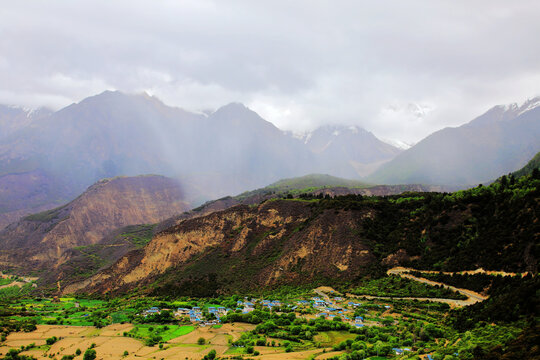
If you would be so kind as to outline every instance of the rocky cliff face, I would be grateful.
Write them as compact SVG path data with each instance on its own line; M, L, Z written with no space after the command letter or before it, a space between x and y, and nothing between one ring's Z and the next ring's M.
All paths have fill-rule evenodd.
M160 176L142 176L138 177L125 177L103 180L90 187L76 199L62 207L29 216L9 226L0 232L0 264L6 266L20 267L21 264L32 265L36 268L47 266L57 266L66 261L66 251L75 247L97 244L114 229L133 224L155 223L188 209L188 204L183 201L182 189L176 181Z
M339 276L343 278L358 276L373 259L370 251L356 235L363 219L371 217L370 211L343 212L331 210L319 211L306 201L275 200L252 206L241 205L205 216L184 221L180 224L160 233L141 251L131 253L119 260L114 266L84 282L70 286L64 291L120 291L148 284L171 271L180 276L168 275L169 286L190 287L189 277L196 278L203 282L219 273L215 286L232 288L293 282L303 276L303 280Z
M537 255L533 248L540 234L537 209L540 187L540 179L529 176L504 185L497 183L451 194L418 192L392 196L372 197L351 194L335 198L304 193L295 199L269 199L259 204L234 206L225 210L183 220L177 225L160 232L142 249L127 254L110 267L86 280L66 287L63 292L121 293L135 290L158 295L187 296L204 296L265 288L286 284L310 284L353 281L366 275L384 273L385 267L400 265L433 270L454 271L481 268L514 272L537 271Z

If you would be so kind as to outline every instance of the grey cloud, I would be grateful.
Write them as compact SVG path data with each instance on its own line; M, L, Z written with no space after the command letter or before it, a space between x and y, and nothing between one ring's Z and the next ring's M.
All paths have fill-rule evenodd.
M57 108L107 89L117 89L129 92L149 91L170 104L193 110L215 108L229 101L242 101L280 127L288 130L301 131L326 123L357 124L382 137L414 142L439 128L463 124L495 104L524 100L540 94L540 46L536 38L540 31L540 6L537 1L483 1L467 2L445 1L207 1L39 1L15 2L1 0L0 27L0 102L32 106L47 105ZM408 104L426 105L433 109L420 118L408 111ZM389 112L391 105L402 110Z

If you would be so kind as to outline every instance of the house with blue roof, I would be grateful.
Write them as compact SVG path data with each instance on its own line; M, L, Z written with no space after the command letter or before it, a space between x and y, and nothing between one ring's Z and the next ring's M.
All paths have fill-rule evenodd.
M144 316L149 315L159 314L160 313L160 309L157 307L151 307L151 308L144 311Z
M409 348L392 348L392 349L395 353L397 355L402 355L406 352L410 352L412 350ZM428 357L429 359L429 354Z

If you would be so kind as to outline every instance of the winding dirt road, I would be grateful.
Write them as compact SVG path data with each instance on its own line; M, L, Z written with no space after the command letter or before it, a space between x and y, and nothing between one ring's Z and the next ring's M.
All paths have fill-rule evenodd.
M413 276L409 272L414 271L422 273L435 273L435 271L426 271L400 267L396 267L387 271L387 275L396 275L433 286L440 286L459 293L467 297L467 299L462 300L443 298L409 297L392 297L365 295L360 295L346 294L347 297L363 298L368 299L381 299L430 301L433 302L446 303L453 307L459 307L468 306L485 300L489 297L467 289L458 288L453 286L419 277ZM332 303L330 298L327 293L332 293L337 295L340 294L330 287L319 287L313 291L325 299L328 303ZM483 273L497 275L511 276L522 275L520 274L497 272L489 272L479 269L479 270L455 273ZM453 273L444 273L448 275Z
M387 275L395 275L406 278L423 283L433 286L441 286L443 287L459 293L465 296L468 296L466 300L445 299L435 298L428 298L427 300L447 303L459 307L471 305L475 303L483 301L487 299L488 297L467 289L458 288L453 286L419 277L414 276L409 273L411 271L423 272L428 273L434 273L430 271L423 271L419 270L400 267L396 267L387 271ZM413 299L424 300L427 298L405 298L408 299Z
M16 286L20 288L28 283L29 283L38 279L39 278L25 277L19 277L20 280L11 282L11 283L4 285L0 286L0 289ZM5 278L12 279L15 277L12 275L4 274L0 271L0 278Z

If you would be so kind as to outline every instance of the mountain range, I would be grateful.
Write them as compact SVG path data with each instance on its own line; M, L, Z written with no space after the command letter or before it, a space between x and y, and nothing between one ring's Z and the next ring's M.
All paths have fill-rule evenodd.
M416 192L393 196L371 197L351 194L333 197L307 193L280 199L264 200L255 204L241 204L187 218L157 233L145 247L126 254L111 266L82 281L70 284L62 289L64 293L80 292L117 294L136 290L144 294L176 296L214 296L218 294L267 289L287 284L315 286L319 284L354 282L366 276L383 274L389 266L404 266L418 269L451 271L477 269L537 273L538 253L535 249L539 232L537 204L539 194L540 174L526 171L527 175L509 182L499 182L454 193Z
M447 185L464 188L491 181L502 173L508 173L519 168L540 149L540 118L539 97L521 105L497 106L469 123L459 127L440 130L405 151L379 140L371 133L358 127L324 126L299 138L279 129L242 104L232 103L208 113L195 113L168 106L149 95L129 95L116 91L107 91L54 112L42 108L34 111L11 107L0 107L0 229L26 215L53 208L72 200L92 184L104 178L145 174L159 174L179 180L182 185L184 200L193 205L201 204L208 200L265 186L280 179L301 176L312 173L324 173L347 178L360 179L373 184L410 184Z
M514 171L525 165L540 149L540 96L524 103L520 106L516 104L504 106L496 106L467 124L454 128L446 128L434 133L400 154L368 176L366 180L378 183L391 184L411 183L455 185L466 187L489 182L502 174Z
M69 260L73 255L72 250L99 244L114 230L130 225L157 223L192 207L185 201L182 188L177 181L161 176L152 176L120 177L102 180L93 185L74 200L58 208L27 216L0 230L0 265L9 268L40 270L46 268L49 272Z
M30 115L28 111L6 107L0 115L0 168L0 226L16 220L20 216L56 206L72 199L93 183L103 178L154 173L176 178L182 181L187 201L195 203L263 186L279 179L315 172L330 172L339 168L338 174L359 177L357 169L391 159L399 150L382 142L366 131L356 131L346 138L325 140L331 145L323 149L311 142L307 144L280 130L243 105L235 102L222 107L209 115L193 113L177 108L167 106L157 99L146 95L127 95L120 92L107 91L55 112L39 111L40 116ZM356 157L363 152L362 158Z

